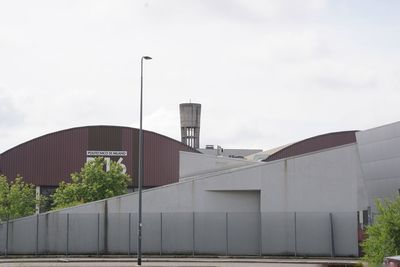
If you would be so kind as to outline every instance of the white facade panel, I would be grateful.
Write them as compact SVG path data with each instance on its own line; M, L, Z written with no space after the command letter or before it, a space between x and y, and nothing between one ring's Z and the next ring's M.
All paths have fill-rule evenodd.
M384 140L388 140L393 138L400 137L400 122L396 122L394 123L362 131L356 133L357 141L358 145L370 144L376 142L378 142Z
M367 130L356 133L357 142L358 146L363 174L367 190L369 204L372 208L373 211L376 211L375 204L376 199L391 198L397 195L396 193L400 187L400 122L395 123Z
M400 177L395 177L397 178L378 180L371 180L366 182L367 188L369 189L368 196L370 200L370 204L373 208L374 207L376 199L392 199L397 196L399 195L400 185Z
M364 145L359 145L360 158L363 163L373 162L379 160L385 160L393 158L400 158L400 137L393 137L395 138L380 140L375 142L367 143L362 144Z
M262 192L262 201L261 203L263 212L298 211L354 211L358 210L360 201L358 199L357 190L363 190L361 182L361 171L358 158L356 145L350 145L317 153L287 159L276 162L272 162L273 166L269 166L263 167Z
M367 181L370 180L383 180L387 179L400 178L400 157L396 157L398 158L392 158L384 160L379 160L362 164L362 166L364 173L364 177Z

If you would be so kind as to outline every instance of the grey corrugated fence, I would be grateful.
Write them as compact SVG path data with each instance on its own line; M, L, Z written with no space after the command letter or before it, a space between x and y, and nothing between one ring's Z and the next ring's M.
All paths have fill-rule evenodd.
M178 212L180 213L143 213L143 235L142 250L144 254L155 254L159 255L176 254L199 255L267 255L317 256L358 256L357 214L352 212L319 213L305 212L233 213L206 213L202 212L190 213ZM42 255L49 254L61 254L65 255L80 254L94 255L115 254L135 255L137 248L137 213L91 214L70 214L48 213L19 219L0 224L0 251L1 255L24 254Z

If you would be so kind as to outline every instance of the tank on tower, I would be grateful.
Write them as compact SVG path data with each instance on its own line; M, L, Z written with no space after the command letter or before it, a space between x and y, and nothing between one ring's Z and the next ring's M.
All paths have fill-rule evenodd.
M181 103L180 106L180 110L181 132L181 142L193 148L197 149L199 148L200 126L201 108L201 104L195 103Z

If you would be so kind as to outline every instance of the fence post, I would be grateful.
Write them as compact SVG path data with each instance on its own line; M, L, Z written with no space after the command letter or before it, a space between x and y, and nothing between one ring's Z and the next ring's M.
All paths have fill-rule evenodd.
M195 212L193 212L192 217L192 256L194 256L195 252Z
M262 216L261 211L257 214L259 214L259 256L262 256Z
M69 244L69 213L67 213L67 227L66 231L67 229L66 234L66 256L68 256Z
M97 256L99 256L100 244L100 213L98 213L97 216Z
M333 217L332 213L329 213L330 221L330 229L331 245L331 257L335 257L335 253L334 240L334 236L333 221Z
M104 230L103 247L103 254L108 254L108 215L109 217L108 209L108 202L109 201L105 200L104 205Z
M9 220L7 217L6 228L6 237L5 252L5 257L7 257L8 253L8 244L9 228Z
M226 256L228 256L229 252L229 248L228 233L228 214L226 211L225 216L226 214L225 222L226 226L225 224L226 240Z
M164 213L160 212L160 257L162 254L163 245L162 247L163 240L163 214Z
M295 257L297 257L297 215L295 211L294 214L294 245L295 253Z
M38 246L39 242L39 214L37 214L36 217L36 254L35 252L36 256L38 256L39 244Z
M370 225L373 223L373 217L372 210L370 206L368 206L367 211L367 224Z
M131 255L131 213L129 213L128 216L129 217L128 222L128 255Z

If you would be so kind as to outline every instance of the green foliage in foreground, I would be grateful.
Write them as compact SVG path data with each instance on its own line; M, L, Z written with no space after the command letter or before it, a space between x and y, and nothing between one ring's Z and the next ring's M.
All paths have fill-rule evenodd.
M381 201L377 201L376 203L379 214L374 219L373 225L367 227L367 239L363 242L362 246L365 253L364 260L370 263L374 263L378 264L383 262L384 257L388 256L399 255L400 251L400 197L398 197L392 201L387 200Z
M43 198L39 199L36 199L36 190L34 184L25 183L20 176L16 177L14 181L8 182L7 177L3 175L0 175L0 218L2 221L30 215L34 214L36 209L36 205L40 203Z
M110 163L110 167L108 171L105 170L107 162L102 158L100 157L86 163L79 173L75 173L71 174L72 183L61 182L55 192L52 196L54 209L57 209L74 206L80 204L120 195L126 193L128 185L131 180L129 175L122 173L122 167L119 163L112 161Z

